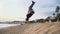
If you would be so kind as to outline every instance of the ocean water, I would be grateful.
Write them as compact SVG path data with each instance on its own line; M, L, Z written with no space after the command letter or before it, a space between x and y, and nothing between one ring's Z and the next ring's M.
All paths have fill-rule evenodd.
M0 24L0 28L4 28L12 26L16 26L21 24Z

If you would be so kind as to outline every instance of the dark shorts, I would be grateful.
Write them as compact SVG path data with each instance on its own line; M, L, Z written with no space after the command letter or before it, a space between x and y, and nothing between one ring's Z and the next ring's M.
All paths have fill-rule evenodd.
M33 14L30 13L30 14L25 15L28 17L26 18L30 18Z

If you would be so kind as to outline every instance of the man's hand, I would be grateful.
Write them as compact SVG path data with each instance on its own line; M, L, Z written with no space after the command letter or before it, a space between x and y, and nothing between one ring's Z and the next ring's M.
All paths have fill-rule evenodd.
M33 0L32 3L35 3Z

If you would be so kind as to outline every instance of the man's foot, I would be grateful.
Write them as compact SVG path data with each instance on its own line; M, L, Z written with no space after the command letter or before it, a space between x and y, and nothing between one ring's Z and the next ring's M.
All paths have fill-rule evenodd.
M33 0L32 3L35 3Z

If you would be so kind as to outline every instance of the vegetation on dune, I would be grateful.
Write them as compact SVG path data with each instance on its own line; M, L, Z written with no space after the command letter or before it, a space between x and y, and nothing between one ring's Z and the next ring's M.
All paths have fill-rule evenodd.
M60 22L60 11L59 13L60 7L58 6L56 6L55 13L51 14L54 16L49 16L45 19L40 19L29 21L29 23L43 23L51 21L52 22L58 22L56 21Z

